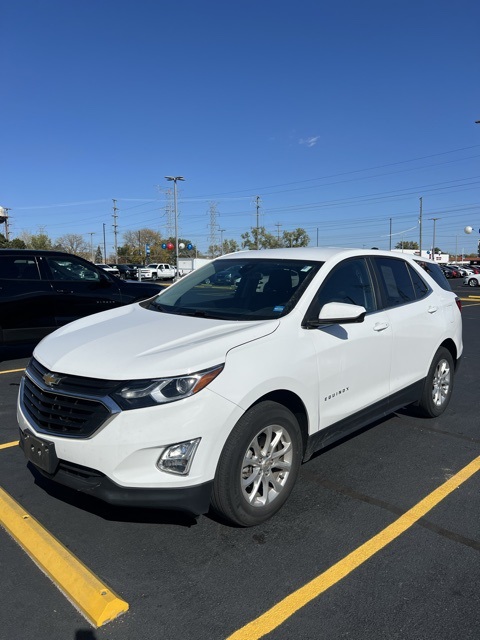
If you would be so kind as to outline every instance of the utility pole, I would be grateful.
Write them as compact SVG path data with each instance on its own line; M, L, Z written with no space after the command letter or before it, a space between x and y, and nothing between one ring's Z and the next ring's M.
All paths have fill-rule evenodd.
M116 199L113 199L113 213L112 217L114 218L113 231L114 229L114 243L115 259L115 263L118 263L118 255L117 234L117 214ZM104 257L106 263L106 254Z
M256 231L257 229L256 238L256 248L258 251L259 247L259 219L260 201L260 197L256 195Z
M389 241L389 249L391 252L392 248L392 218L390 218L390 224ZM402 250L403 248L403 243L402 245Z
M436 225L436 221L440 219L442 219L438 217L433 217L435 218L429 218L434 221L433 230L433 241L432 254L432 258L435 262L435 245Z
M422 214L423 210L422 208L423 204L423 200L422 197L419 198L420 202L419 221L419 249L420 259L422 256Z
M223 255L224 251L223 250L223 234L225 231L226 230L221 228L219 229L220 233L220 239L221 237L220 243L220 255Z
M95 235L95 232L89 232L90 238L90 248L91 258L91 262L94 263L93 243L93 235Z
M103 236L104 254L104 262L106 263L106 225L107 224L103 223Z
M275 225L277 228L277 240L280 241L280 227L283 225L280 223L275 223Z

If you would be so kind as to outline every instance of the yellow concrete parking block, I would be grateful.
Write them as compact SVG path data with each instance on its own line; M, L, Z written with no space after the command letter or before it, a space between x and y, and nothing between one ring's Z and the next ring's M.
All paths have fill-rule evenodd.
M16 446L19 444L19 441L13 441L15 442L3 443L5 444L0 444L0 450L5 449Z
M129 605L104 584L78 559L55 538L44 529L37 520L24 510L10 495L0 488L0 523L22 547L45 573L89 621L93 625L98 627L114 619L128 610Z

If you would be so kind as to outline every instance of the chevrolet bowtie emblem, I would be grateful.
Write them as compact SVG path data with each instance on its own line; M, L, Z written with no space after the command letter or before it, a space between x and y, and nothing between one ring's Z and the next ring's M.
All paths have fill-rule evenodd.
M59 384L62 379L62 377L54 373L47 373L43 375L43 379L45 383L49 386L55 386Z

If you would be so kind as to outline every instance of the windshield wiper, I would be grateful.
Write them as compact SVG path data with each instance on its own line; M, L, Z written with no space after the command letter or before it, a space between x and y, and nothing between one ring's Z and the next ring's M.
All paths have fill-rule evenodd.
M181 309L178 308L174 311L180 315L184 315L194 317L207 318L218 319L222 319L223 316L220 314L198 309Z
M153 301L149 304L149 308L152 308L158 311L167 313L171 313L171 311L163 305L155 301Z

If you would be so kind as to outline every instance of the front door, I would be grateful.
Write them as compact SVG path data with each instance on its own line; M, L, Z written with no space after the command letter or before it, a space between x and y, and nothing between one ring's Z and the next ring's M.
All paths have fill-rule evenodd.
M348 259L335 267L327 276L318 293L315 303L318 310L328 302L340 302L363 306L368 311L363 322L329 325L325 325L309 332L317 354L319 384L318 389L319 417L319 428L323 429L387 397L390 391L390 366L392 350L392 333L387 314L377 308L374 291L369 270L363 258Z

